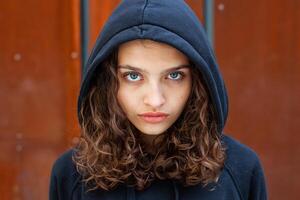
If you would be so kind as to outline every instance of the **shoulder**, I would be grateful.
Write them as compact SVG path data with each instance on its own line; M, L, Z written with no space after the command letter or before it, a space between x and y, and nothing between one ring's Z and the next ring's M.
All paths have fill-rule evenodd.
M249 147L241 143L235 139L227 135L222 135L222 142L226 150L225 170L228 172L236 186L239 191L240 195L245 197L247 199L254 194L251 192L257 190L257 187L264 191L260 192L262 197L266 194L265 187L265 183L263 171L260 161L259 157L255 151Z
M75 164L72 159L74 153L74 149L69 149L60 155L54 163L52 169L52 174L62 178L68 178L68 176L72 176L72 175L76 174L76 169Z
M50 199L68 199L79 180L80 176L76 169L76 166L72 158L75 151L74 149L69 149L59 156L52 166L52 168L50 180Z
M227 158L226 160L226 164L231 166L232 167L243 167L247 166L248 170L254 167L258 164L259 164L259 158L256 152L252 149L244 144L243 144L237 140L227 135L222 135L222 139L221 139L226 150L226 154Z

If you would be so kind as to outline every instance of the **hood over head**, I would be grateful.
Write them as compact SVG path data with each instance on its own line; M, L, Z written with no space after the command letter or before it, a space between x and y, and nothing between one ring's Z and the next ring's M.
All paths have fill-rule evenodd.
M205 33L204 29L197 17L188 5L182 0L123 0L114 11L106 23L95 44L88 61L84 69L80 92L78 100L78 114L80 110L83 98L87 95L91 85L93 75L96 70L112 51L121 44L136 39L148 39L168 44L176 48L185 54L195 65L200 71L203 76L206 85L217 115L218 130L221 133L225 125L228 112L228 101L227 92L213 52Z

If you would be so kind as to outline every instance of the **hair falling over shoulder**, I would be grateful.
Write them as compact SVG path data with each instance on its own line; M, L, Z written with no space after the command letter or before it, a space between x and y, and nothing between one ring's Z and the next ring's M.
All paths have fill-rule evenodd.
M182 113L175 123L164 133L159 136L161 140L155 140L157 144L156 152L153 154L146 151L137 129L129 122L119 105L116 96L118 89L117 66L117 50L110 55L106 61L102 63L101 70L95 73L94 80L88 95L84 98L80 113L81 136L73 159L76 164L77 169L82 176L84 182L90 186L90 191L99 188L106 190L111 190L123 183L134 186L140 191L150 185L156 179L173 179L187 186L199 184L206 185L217 181L224 164L225 156L225 150L222 145L220 139L220 134L217 130L217 125L214 110L207 92L199 77L201 77L200 73L195 66L191 67L192 81L192 91L185 107Z

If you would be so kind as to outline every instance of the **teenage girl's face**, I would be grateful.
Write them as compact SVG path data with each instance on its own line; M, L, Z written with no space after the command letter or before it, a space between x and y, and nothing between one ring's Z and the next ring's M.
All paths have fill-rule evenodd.
M175 48L169 45L148 40L135 40L123 44L119 47L118 58L118 78L120 85L117 96L118 102L132 124L143 133L149 135L157 135L162 133L172 125L180 115L184 108L189 96L191 89L191 77L188 58L182 53Z

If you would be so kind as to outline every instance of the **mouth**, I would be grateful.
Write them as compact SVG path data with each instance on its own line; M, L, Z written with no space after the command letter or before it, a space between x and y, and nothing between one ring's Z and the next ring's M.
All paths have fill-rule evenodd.
M146 122L149 123L159 123L165 120L168 116L168 114L159 112L150 112L146 113L140 114L138 116Z

